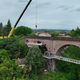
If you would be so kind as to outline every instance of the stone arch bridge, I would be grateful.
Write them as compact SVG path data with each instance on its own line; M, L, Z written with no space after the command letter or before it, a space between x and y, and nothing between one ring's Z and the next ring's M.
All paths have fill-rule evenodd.
M26 37L25 41L26 45L27 43L29 47L30 45L33 46L29 43L38 44L40 44L41 43L47 47L47 49L51 51L52 52L56 51L55 52L55 54L58 54L62 48L67 47L65 46L73 45L79 47L80 47L80 39L72 38L56 37L57 38L47 37Z
M51 64L49 65L52 71L53 70L54 70L56 65L55 64L55 59L61 60L73 63L78 64L80 64L80 60L71 59L60 56L60 52L61 52L63 48L66 48L66 46L73 45L79 47L80 47L80 39L74 38L58 37L53 38L51 37L26 37L25 39L25 43L30 47L34 45L45 45L47 49L47 51L51 52L52 53L51 57L50 55L46 56L43 56L48 59L49 59L49 60ZM55 55L55 56L54 57L54 55ZM57 55L59 56L56 56Z

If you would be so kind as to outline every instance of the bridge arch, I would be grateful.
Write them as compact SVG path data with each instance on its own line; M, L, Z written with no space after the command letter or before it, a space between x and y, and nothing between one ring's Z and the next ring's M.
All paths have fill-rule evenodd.
M78 48L80 48L80 46L75 44L63 44L65 45L61 45L57 50L56 53L57 55L61 55L61 51L64 49L65 49L70 46L74 46Z

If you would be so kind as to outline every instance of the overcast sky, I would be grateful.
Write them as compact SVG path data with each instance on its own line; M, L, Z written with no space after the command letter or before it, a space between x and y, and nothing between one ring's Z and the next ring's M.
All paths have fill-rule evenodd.
M72 29L78 27L76 26L80 26L80 0L33 0L28 9L25 13L24 15L20 21L18 25L18 26L22 25L29 26L32 28L35 28L36 20L36 5L37 7L37 21L38 29ZM29 0L0 0L0 22L3 22L4 24L5 25L9 18L11 21L12 25L14 25L17 19L26 5ZM37 2L37 6L36 4Z

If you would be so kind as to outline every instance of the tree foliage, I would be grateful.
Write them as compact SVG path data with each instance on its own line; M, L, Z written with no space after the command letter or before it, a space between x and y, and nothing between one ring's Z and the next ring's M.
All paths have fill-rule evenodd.
M0 64L0 80L13 80L15 77L15 79L20 78L23 76L23 70L17 65L15 61L10 60L6 60L6 61Z
M49 72L46 74L42 73L42 75L34 75L36 74L33 75L31 80L70 80L66 77L68 76L64 73L58 72Z
M52 32L50 33L52 37L56 37L60 35L59 34L58 32Z
M80 38L80 30L78 26L77 29L74 30L73 28L69 34L72 38L73 37Z
M70 74L66 76L71 79L68 80L80 80L80 75L79 77L80 73L80 65L76 64L68 63L69 62L59 61L57 59L56 64L57 62L57 67L60 72L64 72L68 74ZM62 51L64 52L62 55L62 56L70 58L77 59L78 60L79 59L80 61L80 48L79 48L75 46L70 46Z
M23 26L19 26L19 28L18 26L15 32L15 35L25 35L26 36L32 33L32 29L28 27Z
M17 64L15 60L11 60L7 51L8 50L2 49L0 49L0 80L13 80L15 77L15 79L24 77L23 71L24 70L20 68Z
M7 50L4 49L0 49L0 63L2 63L7 60L9 60L9 56Z
M2 35L3 29L3 25L4 24L0 23L0 37Z
M11 29L11 23L9 19L7 23L3 28L3 36L8 36L9 33Z
M8 39L9 44L8 42L6 48L8 50L9 54L12 59L19 58L24 58L27 54L28 50L28 46L25 44L24 39L23 37L15 37L17 38L12 39L14 38L10 39Z
M27 54L26 59L26 63L31 66L32 66L32 71L36 73L40 72L43 68L45 63L45 61L39 48L35 46L31 48L30 48L28 53Z

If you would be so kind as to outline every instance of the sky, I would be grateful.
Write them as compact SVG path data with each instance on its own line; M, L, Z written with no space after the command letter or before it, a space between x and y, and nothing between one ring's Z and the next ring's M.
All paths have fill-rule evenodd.
M32 0L32 1L29 7L28 8L28 9L23 16L20 21L18 25L19 26L23 26L21 25L27 26L31 28L35 29L35 25L39 26L38 27L38 29L66 29L68 30L75 29L77 26L80 27L80 0ZM0 0L0 22L1 22L5 25L10 18L12 25L13 27L18 18L21 13L28 2L30 0Z

